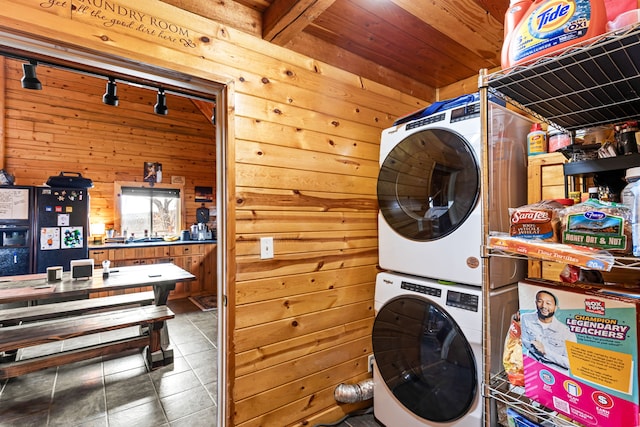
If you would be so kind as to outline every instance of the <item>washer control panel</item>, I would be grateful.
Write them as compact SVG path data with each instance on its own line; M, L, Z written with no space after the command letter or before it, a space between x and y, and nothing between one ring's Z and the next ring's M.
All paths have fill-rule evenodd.
M447 292L446 305L471 311L478 312L479 304L479 297L475 295L468 294L456 291L448 290Z
M408 130L423 126L429 124L435 123L441 121L445 120L445 113L439 113L441 114L436 114L407 124L406 126L406 130Z
M473 104L465 105L465 106L451 110L450 122L457 122L477 117L479 117L480 113L480 106L478 102Z
M401 285L401 289L407 290L420 293L431 296L437 297L441 297L442 293L441 289L431 287L423 285L416 284L404 281L402 281Z

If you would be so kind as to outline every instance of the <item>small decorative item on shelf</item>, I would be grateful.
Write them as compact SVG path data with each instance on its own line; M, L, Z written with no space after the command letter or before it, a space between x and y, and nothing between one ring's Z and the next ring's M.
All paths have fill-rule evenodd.
M615 126L616 134L616 139L618 146L618 153L622 155L626 155L634 153L638 153L638 147L636 137L638 130L638 123L635 121L629 121Z

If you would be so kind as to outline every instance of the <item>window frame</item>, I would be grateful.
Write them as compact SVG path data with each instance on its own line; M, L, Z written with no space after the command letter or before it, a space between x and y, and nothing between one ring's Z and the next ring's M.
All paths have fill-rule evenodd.
M179 234L180 230L185 229L186 219L185 198L184 185L180 184L160 183L154 183L131 181L114 181L114 228L120 233L122 233L121 224L121 213L122 187L150 188L174 189L180 192L180 223L177 228L176 234Z

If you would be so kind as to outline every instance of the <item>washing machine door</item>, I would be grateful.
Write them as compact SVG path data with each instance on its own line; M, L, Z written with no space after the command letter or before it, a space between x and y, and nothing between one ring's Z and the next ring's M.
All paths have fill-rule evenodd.
M393 298L379 310L374 323L372 336L374 355L378 369L386 385L400 403L419 417L435 422L451 422L465 415L471 409L478 389L477 368L472 348L454 319L439 305L427 299L408 295Z
M435 128L415 132L398 143L389 153L381 165L377 185L377 194L380 212L390 227L405 238L417 241L433 241L444 237L456 230L464 222L478 202L480 193L480 169L471 147L460 135L450 130Z

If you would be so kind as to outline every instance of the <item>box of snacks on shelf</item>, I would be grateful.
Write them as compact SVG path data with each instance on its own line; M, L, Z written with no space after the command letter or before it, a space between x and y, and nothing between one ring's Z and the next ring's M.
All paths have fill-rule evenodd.
M546 407L563 414L581 424L589 426L640 426L638 379L638 326L640 302L640 293L612 287L600 288L596 286L580 284L568 284L539 280L527 280L519 282L519 295L521 334L526 396Z

